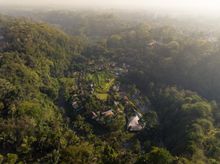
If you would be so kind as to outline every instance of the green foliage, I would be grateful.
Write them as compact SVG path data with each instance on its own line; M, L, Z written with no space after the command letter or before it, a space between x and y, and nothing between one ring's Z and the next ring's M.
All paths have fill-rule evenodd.
M18 158L19 157L15 154L8 153L7 156L7 163L11 164L15 164Z
M0 154L0 163L2 164L4 159L4 156Z
M149 163L150 164L172 164L174 160L174 158L166 149L155 147L153 147L151 151L148 153L140 157L136 163L140 163L145 164Z
M166 164L175 163L219 163L220 159L220 114L218 105L220 92L219 88L219 50L210 41L206 40L204 35L185 27L172 27L163 22L159 25L150 19L149 24L144 23L145 17L137 20L130 19L126 14L126 20L122 21L111 14L98 14L87 12L83 13L55 12L38 13L42 19L58 25L68 33L76 35L72 37L55 28L43 23L36 23L29 20L12 18L0 16L0 33L3 37L0 42L0 163L17 163L21 161L25 163L138 163ZM143 111L139 123L144 127L140 132L130 133L125 129L130 110ZM116 92L110 91L116 82L120 82L120 90ZM111 109L115 113L111 116L104 116L103 112ZM80 109L73 109L72 105L73 101L77 101ZM94 90L89 91L88 87L92 82ZM122 69L125 73L119 74L117 69ZM207 101L215 99L217 103ZM191 37L192 32L195 36Z
M103 158L103 163L111 164L116 163L118 163L118 154L112 147L107 145L104 150L102 158Z
M63 151L62 154L62 162L65 163L73 163L71 164L80 163L78 164L85 163L90 163L95 162L93 158L94 154L93 146L88 143L84 142L79 145L75 145L66 147Z
M153 111L148 111L150 112L146 112L143 117L141 121L146 124L145 128L148 129L155 128L158 124L158 118L157 113Z
M0 122L0 151L4 152L5 160L9 163L14 163L18 160L29 162L38 161L46 161L48 160L57 161L54 156L60 157L55 154L60 147L64 148L73 142L71 135L61 136L66 133L67 129L56 101L61 96L59 92L61 85L58 79L64 77L64 72L68 72L68 67L76 52L78 54L81 48L75 49L78 43L77 39L72 39L59 30L42 23L36 23L21 19L21 20L9 18L5 19L1 17L0 22L0 26L4 33L4 41L0 44L5 44L4 48L1 47L0 52L0 111L1 115ZM14 151L17 154L9 154ZM9 153L6 158L7 151ZM64 103L67 103L65 99Z

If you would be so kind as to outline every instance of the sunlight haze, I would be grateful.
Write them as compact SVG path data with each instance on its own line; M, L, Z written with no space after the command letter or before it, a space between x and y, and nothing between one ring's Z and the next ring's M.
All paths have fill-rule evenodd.
M220 164L220 0L0 0L0 164L50 163L83 164L192 164Z
M43 0L33 1L35 2L28 0L0 0L0 4L7 5L21 5L48 6L48 5L76 7L94 7L115 8L131 8L129 9L136 8L146 9L149 7L153 7L165 9L175 8L176 9L180 9L191 10L195 12L199 10L204 12L207 11L215 11L217 12L220 8L220 1L216 0L183 0L185 1L179 0L113 0L109 1L97 0L61 0Z

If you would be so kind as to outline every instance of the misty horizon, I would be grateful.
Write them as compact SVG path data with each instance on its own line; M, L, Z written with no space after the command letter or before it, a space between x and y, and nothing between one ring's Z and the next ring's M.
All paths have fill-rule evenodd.
M112 0L108 1L94 0L0 0L0 163L19 164L27 163L108 164L194 164L220 164L220 21L220 0Z
M165 2L162 0L138 0L134 1L122 0L114 0L106 2L104 2L100 0L90 0L89 2L86 0L80 0L82 1L74 0L62 0L64 1L56 0L40 0L33 2L31 2L27 0L0 0L0 5L14 6L21 7L27 6L38 7L42 6L43 7L65 8L74 8L107 9L126 9L130 10L134 9L151 10L161 10L165 11L169 10L174 10L185 13L190 12L196 14L206 14L219 15L220 13L220 2L216 0L193 0L195 1L188 0L184 1L176 0L166 0Z

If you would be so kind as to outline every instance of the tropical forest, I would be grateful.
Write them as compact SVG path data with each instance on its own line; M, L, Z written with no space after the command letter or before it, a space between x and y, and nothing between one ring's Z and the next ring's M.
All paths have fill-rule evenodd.
M220 164L220 158L220 29L219 17L204 17L173 14L165 14L161 11L145 10L91 9L73 9L37 7L19 7L6 5L0 5L0 163L13 164L102 164Z

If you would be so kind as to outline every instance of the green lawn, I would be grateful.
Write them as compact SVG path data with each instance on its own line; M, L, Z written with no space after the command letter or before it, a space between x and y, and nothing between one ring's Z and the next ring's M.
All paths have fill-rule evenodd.
M106 101L108 97L108 94L106 93L95 93L95 95L99 100Z
M95 93L94 93L97 98L101 100L106 101L108 97L108 93L110 89L114 83L115 81L114 77L110 74L103 71L104 72L100 72L93 74L88 74L86 78L88 80L93 82L95 86Z

